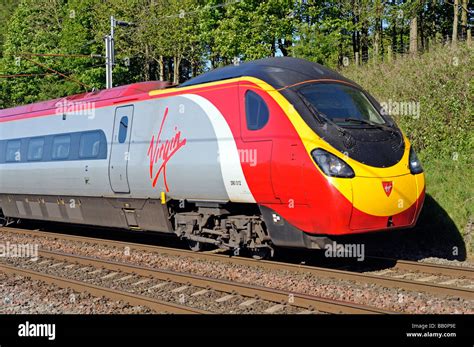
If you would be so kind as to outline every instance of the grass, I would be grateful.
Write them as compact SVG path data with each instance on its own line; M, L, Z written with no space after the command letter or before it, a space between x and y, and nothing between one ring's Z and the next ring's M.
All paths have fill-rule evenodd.
M473 165L474 132L473 128L474 114L474 48L461 43L457 48L442 46L433 47L430 51L416 57L405 56L386 62L357 67L349 66L341 71L344 75L360 84L382 103L394 103L415 102L419 107L419 115L392 115L408 137L416 149L424 167L427 181L427 199L417 227L420 232L441 238L441 242L453 243L455 238L461 235L467 255L473 257L474 247L471 236L474 219L474 184Z

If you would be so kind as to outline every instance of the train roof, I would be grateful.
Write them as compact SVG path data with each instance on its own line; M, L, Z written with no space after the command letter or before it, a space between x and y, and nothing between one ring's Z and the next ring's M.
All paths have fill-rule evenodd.
M129 97L145 93L154 90L167 88L171 85L169 82L153 81L143 82L106 89L69 96L20 106L12 108L0 110L0 119L10 117L55 109L60 105L66 105L70 103L77 103L100 102L113 99L117 99Z
M184 87L246 76L258 78L278 89L305 81L327 79L354 83L338 73L319 64L302 59L287 57L272 57L230 66L218 68L191 79L177 87ZM122 86L64 97L6 109L0 110L0 119L12 119L26 114L43 113L57 108L58 104L67 105L71 103L83 103L92 102L101 103L116 99L125 99L155 90L167 88L172 86L170 82L154 81L148 81Z
M329 79L348 82L352 82L333 70L316 63L302 59L289 57L272 57L249 62L242 63L238 65L232 65L212 70L189 80L177 87L183 87L240 77L247 76L258 78L266 82L275 88L281 88L305 81L312 80Z

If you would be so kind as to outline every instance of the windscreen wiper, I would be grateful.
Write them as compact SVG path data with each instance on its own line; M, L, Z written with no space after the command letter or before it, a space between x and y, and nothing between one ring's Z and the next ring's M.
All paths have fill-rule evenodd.
M305 105L307 106L310 111L320 123L323 123L330 124L339 132L349 141L354 141L354 139L352 135L345 129L334 122L329 116L324 113L320 111L309 102L303 97L300 95L298 95ZM347 149L348 147L345 141L344 145Z
M320 123L326 122L334 126L338 131L344 135L347 135L347 131L338 125L333 121L330 118L330 117L325 114L321 112L317 109L308 101L303 96L299 95L298 95L303 102L310 111Z
M385 130L390 132L392 136L398 136L400 137L400 141L397 147L397 149L401 147L403 144L403 136L398 132L397 132L395 128L385 125L371 122L366 120L355 118L345 118L344 121L349 122L356 122L360 124L366 124L380 129Z
M374 127L384 130L392 132L395 132L395 129L391 127L381 124L368 121L363 119L353 118L344 118L344 121L347 122L355 122L361 124L365 124Z

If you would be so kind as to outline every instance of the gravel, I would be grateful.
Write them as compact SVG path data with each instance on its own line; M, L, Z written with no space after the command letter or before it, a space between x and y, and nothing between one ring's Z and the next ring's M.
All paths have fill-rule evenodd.
M453 287L472 289L474 289L474 282L470 279L463 277L454 278L451 276L437 274L435 275L428 273L421 272L415 271L416 272L394 269L388 269L380 271L375 271L365 272L368 274L372 274L374 275L394 278L407 280L411 280L434 284L447 285Z
M303 309L289 305L281 305L275 302L264 300L257 300L250 305L244 306L239 305L253 298L214 290L208 288L203 293L204 288L193 286L189 284L178 283L170 281L164 281L128 272L115 271L65 262L58 262L57 260L40 257L34 260L22 258L1 258L0 262L16 267L59 277L71 279L103 287L150 297L163 301L200 309L215 313L239 313L256 314L269 313L265 311L279 305L276 313L284 313L288 314L301 312Z
M266 270L258 267L199 260L184 256L174 256L131 249L124 249L75 241L67 241L43 237L17 235L13 233L0 233L0 242L31 243L37 243L41 249L51 250L117 261L192 274L268 287L325 298L351 302L376 307L382 309L407 313L429 313L433 314L464 313L474 314L474 300L466 300L461 298L427 294L393 288L387 288L373 284L328 278L320 278L310 274L289 272L282 270Z
M11 275L0 272L0 314L141 314L156 313L155 311L143 306L132 306L126 303L93 296L87 293L82 293L69 289L63 289L55 285L51 285L41 281L33 280L17 275Z
M420 262L425 263L430 263L443 265L452 266L457 266L469 268L474 268L474 261L470 260L463 261L453 260L449 260L441 258L431 257L420 260Z

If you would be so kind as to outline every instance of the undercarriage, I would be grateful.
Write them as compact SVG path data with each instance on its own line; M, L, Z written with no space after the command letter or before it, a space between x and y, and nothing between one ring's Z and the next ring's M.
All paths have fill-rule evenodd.
M179 205L171 203L169 213L175 233L181 238L187 240L192 250L199 251L211 246L224 250L230 250L236 255L242 251L249 252L253 257L260 258L273 255L273 250L267 230L258 210L253 211L251 207L244 208L239 205L197 202L188 204L189 208L179 208Z

